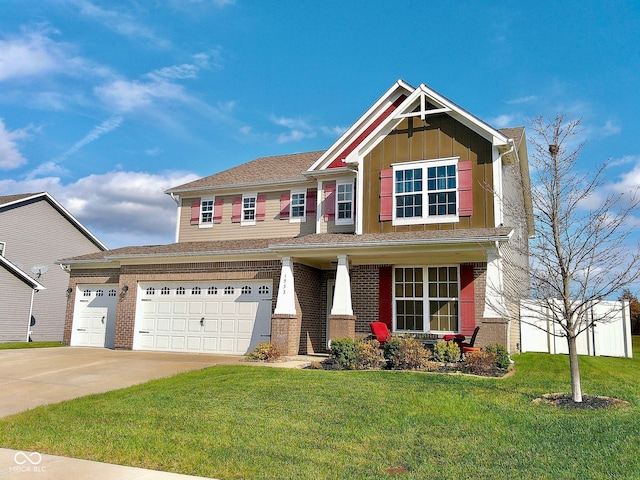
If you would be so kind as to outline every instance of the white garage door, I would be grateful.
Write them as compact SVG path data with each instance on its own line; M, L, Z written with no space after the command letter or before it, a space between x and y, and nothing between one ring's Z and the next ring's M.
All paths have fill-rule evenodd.
M77 287L72 332L70 344L74 346L103 347L113 348L114 344L117 301L117 285L103 284L101 285L83 285Z
M145 350L236 354L245 354L262 341L269 341L271 318L272 280L261 281L220 281L205 283L147 283L139 285L134 338L134 349Z

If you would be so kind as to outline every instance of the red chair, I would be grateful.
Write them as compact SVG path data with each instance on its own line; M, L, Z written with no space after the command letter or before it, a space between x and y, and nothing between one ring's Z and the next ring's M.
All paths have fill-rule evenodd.
M390 333L386 324L382 322L371 322L370 325L371 333L380 344L383 345L389 340L391 339Z

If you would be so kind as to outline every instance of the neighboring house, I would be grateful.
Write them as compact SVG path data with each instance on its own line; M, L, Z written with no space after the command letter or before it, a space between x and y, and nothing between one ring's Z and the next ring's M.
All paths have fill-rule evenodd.
M56 259L105 251L106 247L49 194L44 192L0 196L0 279L3 289L0 305L0 342L33 340L38 341L62 341L69 279L69 273L55 263Z
M61 261L71 269L70 282L73 291L65 327L65 342L80 345L77 329L94 329L98 344L130 349L244 354L258 342L271 340L288 354L324 352L330 339L367 336L370 321L384 321L393 332L461 333L469 335L480 325L477 344L500 343L515 351L519 342L519 324L506 314L506 308L517 312L517 305L501 293L507 285L528 297L528 279L506 267L515 260L526 266L528 237L532 232L528 166L524 128L497 130L424 85L415 88L399 80L326 151L261 158L166 191L178 203L176 244L128 247ZM82 300L93 298L96 292L120 292L93 314ZM108 317L106 329L94 319Z

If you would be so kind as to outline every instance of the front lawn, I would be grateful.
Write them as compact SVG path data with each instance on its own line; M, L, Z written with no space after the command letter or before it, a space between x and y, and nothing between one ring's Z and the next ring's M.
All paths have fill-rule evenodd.
M632 407L606 410L559 409L531 402L543 393L569 391L568 357L539 354L516 355L516 375L502 379L389 371L367 372L351 371L293 370L255 366L215 367L112 392L45 407L0 420L0 446L224 479L253 479L392 478L392 472L408 479L439 478L553 479L564 478L640 478L640 339L635 337L635 359L581 357L584 393L618 397L631 403Z
M40 348L61 347L65 345L60 342L11 342L9 343L0 343L0 350L15 349L36 348Z

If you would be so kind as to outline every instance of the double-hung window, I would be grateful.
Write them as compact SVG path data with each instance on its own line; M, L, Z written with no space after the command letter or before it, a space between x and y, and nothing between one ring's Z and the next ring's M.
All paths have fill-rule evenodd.
M254 225L256 222L256 213L257 195L253 194L248 195L243 195L242 200L242 210L241 225Z
M459 274L457 266L439 266L437 267L398 267L394 269L394 331L415 332L459 332Z
M337 182L336 187L336 215L335 220L337 225L344 225L353 224L353 182L344 182L346 183Z
M298 191L291 191L290 202L290 221L294 222L295 221L301 222L305 221L306 213L306 196L307 194L306 189Z
M458 158L402 163L393 166L393 185L394 199L393 224L398 225L450 222L458 221Z
M214 198L202 198L200 206L200 227L212 226L213 224Z

